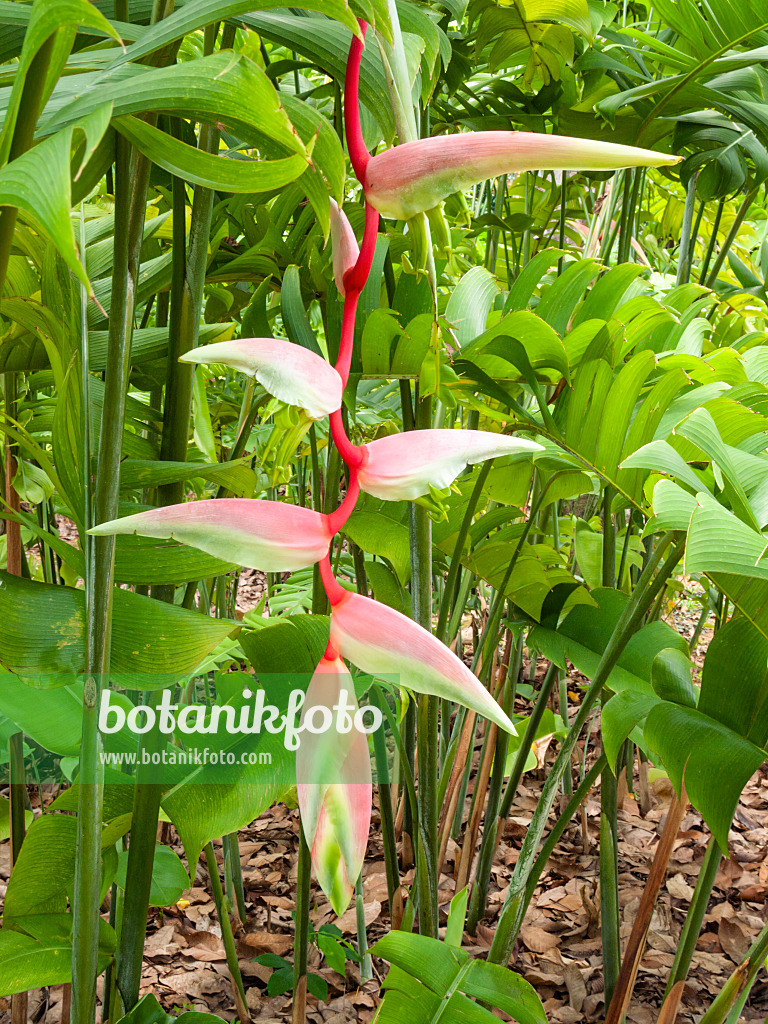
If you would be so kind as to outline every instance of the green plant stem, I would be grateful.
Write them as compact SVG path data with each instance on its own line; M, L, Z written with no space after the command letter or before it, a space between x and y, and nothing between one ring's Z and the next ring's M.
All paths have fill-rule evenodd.
M602 586L610 588L614 588L616 579L616 530L611 508L615 493L615 489L610 485L605 485L603 499L603 536L602 559Z
M380 727L373 732L374 756L375 758L385 866L390 916L392 915L395 897L400 884L392 801L392 793L385 733ZM373 699L383 713L382 703L386 698L377 685L373 692Z
M311 865L310 852L304 837L303 830L300 826L298 857L294 952L294 998L292 1024L304 1024L306 1017L306 997L309 915L310 883Z
M606 764L601 777L600 856L599 870L601 930L605 995L606 1005L610 1005L621 967L620 924L618 886L617 807L617 781L610 766Z
M151 755L162 752L166 744L167 736L154 728L142 736L141 752L148 751L150 764L140 763L137 769L125 889L124 912L117 957L116 979L125 1011L130 1011L138 1001L153 867L157 834L157 827L162 789L156 778L157 769L151 762ZM162 695L161 689L149 693L148 707L156 708Z
M232 982L236 1007L242 1024L246 1024L250 1019L246 1004L244 987L240 970L230 916L230 906L228 898L224 894L213 845L210 841L204 848L205 857L210 879L212 894L217 910L228 967Z
M355 891L357 940L358 946L358 953L361 958L360 972L362 984L372 979L373 974L371 957L368 951L368 946L365 917L362 875L357 880Z
M758 973L765 963L768 952L768 923L766 923L754 942L749 951L747 959L747 972L744 986L727 1017L725 1024L738 1024L742 1012Z
M499 815L503 821L508 816L524 771L524 766L536 736L536 732L548 703L554 686L558 677L557 665L551 663L544 676L541 688L537 697L531 714L527 722L525 730L502 800Z
M245 904L245 895L239 847L238 833L231 833L223 837L223 844L225 856L225 865L228 864L228 870L235 904L240 922L245 926L247 914Z
M705 286L714 289L719 272L739 232L749 210L761 187L751 189L744 198L712 267L712 269L704 282Z
M718 204L718 205L706 253L704 258L699 276L699 281L703 282L707 279L710 263L716 246L717 236L725 205L726 199L724 196Z
M694 243L693 230L693 223L698 172L691 176L688 182L685 201L676 279L676 287L686 283L690 280Z
M665 999L677 982L686 979L695 948L723 854L713 835L709 842L699 873L694 891L679 939L677 949L664 994Z
M11 865L15 864L18 858L25 835L25 800L26 792L23 749L24 741L24 735L21 731L11 734L8 743L9 765L9 806L11 850Z
M467 929L470 934L474 934L477 924L485 912L491 871L497 844L497 833L499 825L503 820L499 815L509 739L509 734L504 730L498 731L485 813L483 834L480 849L477 868L468 906ZM515 646L514 660L507 673L503 698L501 702L505 714L512 715L515 687L512 682L517 680L523 657L523 635L521 634Z
M103 767L100 762L101 743L98 728L98 712L101 687L108 680L110 649L115 537L94 537L91 566L86 570L93 585L86 588L87 616L86 671L83 705L82 743L80 757L77 852L74 886L72 1024L91 1024L94 1018L98 956L98 898L100 889L101 819L103 793ZM150 163L138 153L131 158L131 148L119 135L116 140L115 227L112 293L99 454L95 486L93 521L98 524L118 517L118 488L134 313ZM86 528L91 525L86 508Z
M439 743L438 727L440 702L436 697L421 695L418 700L417 729L420 859L418 863L417 878L419 897L419 926L421 934L437 938L438 926L437 875L438 777ZM431 564L432 556L431 523L427 510L414 503L410 503L411 592L413 619L431 632L432 624L432 581ZM427 429L431 423L431 399L416 400L415 429Z
M676 566L684 550L684 537L675 543L673 533L667 533L660 541L653 552L633 594L629 599L606 647L570 731L565 738L545 784L524 841L501 914L488 959L494 963L507 964L523 920L526 887L551 808L556 798L562 775L569 765L572 751L595 703L598 699L609 676L630 638L641 624L646 612ZM654 580L654 575L662 558L671 546L671 551Z
M461 558L467 539L473 518L484 486L493 464L493 460L489 460L481 466L457 535L443 591L443 598L441 602L436 629L436 636L445 643L447 639L446 632L449 616L454 606L459 585L461 566Z
M603 753L596 763L584 777L581 783L564 809L543 845L535 861L528 880L523 910L524 914L532 898L539 880L553 852L569 823L592 787L595 781L607 765L607 758Z

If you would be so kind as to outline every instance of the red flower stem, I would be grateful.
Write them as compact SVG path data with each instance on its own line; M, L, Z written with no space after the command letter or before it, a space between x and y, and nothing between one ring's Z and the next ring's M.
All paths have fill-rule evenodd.
M350 159L356 176L362 184L364 180L366 167L370 159L370 155L364 143L360 119L359 100L359 78L367 24L364 20L358 19L363 39L353 36L346 66L344 97L344 110L345 132Z
M348 381L354 344L356 316L360 295L370 275L377 239L379 219L378 212L366 202L364 233L359 254L354 266L344 276L345 297L339 353L335 367L346 387ZM365 172L370 156L363 138L360 120L359 99L359 77L367 23L362 18L359 22L363 38L353 37L346 68L344 106L345 131L350 159L357 179L364 185ZM365 458L365 449L352 444L345 432L341 408L329 416L331 434L341 457L350 470L350 483L345 497L339 508L328 517L331 530L335 534L342 528L352 514L360 492L358 470ZM319 564L320 577L331 606L336 606L346 593L334 576L328 555ZM326 657L332 659L339 655L329 641Z
M327 595L332 607L338 604L343 598L347 592L338 582L333 574L330 562L330 553L319 562L319 569L322 582Z
M360 492L360 488L357 469L352 467L350 473L350 483L345 497L339 508L328 516L328 520L331 531L335 534L339 532L346 523L353 511L357 501Z

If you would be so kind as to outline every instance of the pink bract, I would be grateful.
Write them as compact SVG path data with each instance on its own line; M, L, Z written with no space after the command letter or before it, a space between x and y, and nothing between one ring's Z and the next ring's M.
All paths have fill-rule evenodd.
M487 690L465 664L445 645L433 635L412 620L386 605L357 594L345 592L332 607L330 642L338 652L366 673L380 677L417 692L441 697L473 709L514 735L515 727Z
M256 499L226 498L190 502L143 512L96 526L88 532L97 535L131 534L166 539L176 539L226 561L269 572L295 571L313 564L327 555L332 533L326 516L308 509L283 503Z
M468 463L475 463L503 455L529 455L542 450L542 446L527 439L484 431L454 429L433 429L413 431L386 436L364 445L364 458L359 471L359 482L362 490L374 496L387 500L413 500L428 493L430 488L443 489L451 484Z
M531 170L605 170L639 166L653 167L678 163L680 158L666 154L617 144L548 134L507 131L488 131L463 133L409 142L389 149L371 158L365 168L364 184L366 199L384 216L396 219L408 219L435 206L450 195L488 178Z
M212 344L193 350L180 357L181 361L195 363L220 363L251 375L271 394L283 402L304 408L311 419L319 419L340 408L343 386L339 373L323 357L308 349L284 340L264 338L250 338Z

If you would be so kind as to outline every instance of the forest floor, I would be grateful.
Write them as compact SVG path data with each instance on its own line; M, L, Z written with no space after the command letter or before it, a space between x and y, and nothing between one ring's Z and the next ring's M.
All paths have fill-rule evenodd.
M541 879L513 954L511 966L536 987L552 1024L601 1021L604 1014L598 884L599 790L597 786L565 833ZM682 1024L697 1021L764 925L768 904L768 764L746 786L730 835L729 854L720 867L677 1019ZM273 968L254 962L265 952L291 959L298 830L298 813L280 803L240 832L240 851L248 917L237 937L239 959L252 1019L263 1024L290 1021L291 994L269 997L266 990ZM199 861L194 885L176 906L152 912L146 948L142 992L153 992L170 1014L196 1009L236 1019L229 974L203 859ZM710 836L698 813L691 809L684 817L652 921L628 1018L629 1024L655 1024L683 921ZM623 796L618 817L619 878L622 940L627 939L672 796L670 782L662 777L652 781L645 815L633 793ZM465 934L465 949L481 958L487 953L513 868L545 778L546 768L526 773L498 849L492 876L488 911L473 937ZM345 977L330 968L315 945L310 952L309 969L327 981L330 1001L322 1003L308 996L308 1019L314 1024L343 1024L373 1019L386 965L374 959L374 979L361 986L358 968L348 960ZM390 921L378 811L375 807L362 882L369 944L387 932ZM335 922L350 942L357 936L353 905L339 921L313 881L311 917L316 927ZM29 1019L36 1024L61 1021L61 987L30 994ZM449 843L439 889L442 924L455 889L456 843ZM741 1021L764 1022L768 1015L768 979L761 973ZM689 638L696 618L695 603L683 600L669 610L669 619ZM0 895L4 894L8 873L8 843L0 845ZM588 737L587 767L599 754L598 721ZM706 628L693 657L700 664L712 631ZM0 999L0 1024L10 1021L9 1000ZM401 877L405 886L413 880L412 868ZM572 672L574 691L584 679ZM516 710L529 710L523 700Z

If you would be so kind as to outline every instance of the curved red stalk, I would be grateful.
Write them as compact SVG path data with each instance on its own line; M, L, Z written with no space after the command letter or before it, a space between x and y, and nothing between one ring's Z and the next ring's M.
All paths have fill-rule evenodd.
M370 204L366 203L364 232L359 255L354 265L344 276L345 296L339 354L335 367L345 387L348 380L354 343L356 316L359 298L370 274L378 234L379 214ZM345 77L344 112L345 131L350 159L356 176L362 185L370 156L363 138L360 120L359 99L359 77L367 24L362 18L359 22L363 38L352 37ZM350 485L341 506L329 516L329 524L334 535L344 526L355 507L360 491L357 471L365 459L364 448L355 446L349 439L344 427L340 408L329 416L331 434L341 457L350 470ZM334 577L328 555L319 564L321 581L332 606L338 604L346 592ZM338 656L330 641L326 654L329 659Z
M365 169L370 159L370 155L363 140L359 108L359 77L367 24L364 20L358 19L362 34L362 39L353 36L348 57L345 78L344 113L345 131L350 159L357 178L362 184L364 177Z
M357 468L351 467L350 477L350 481L346 496L339 508L328 516L328 524L333 534L338 533L346 523L353 511L360 493L360 486Z
M347 592L338 582L333 574L330 562L330 555L326 555L318 564L321 578L325 590L332 607L338 604L343 598Z

